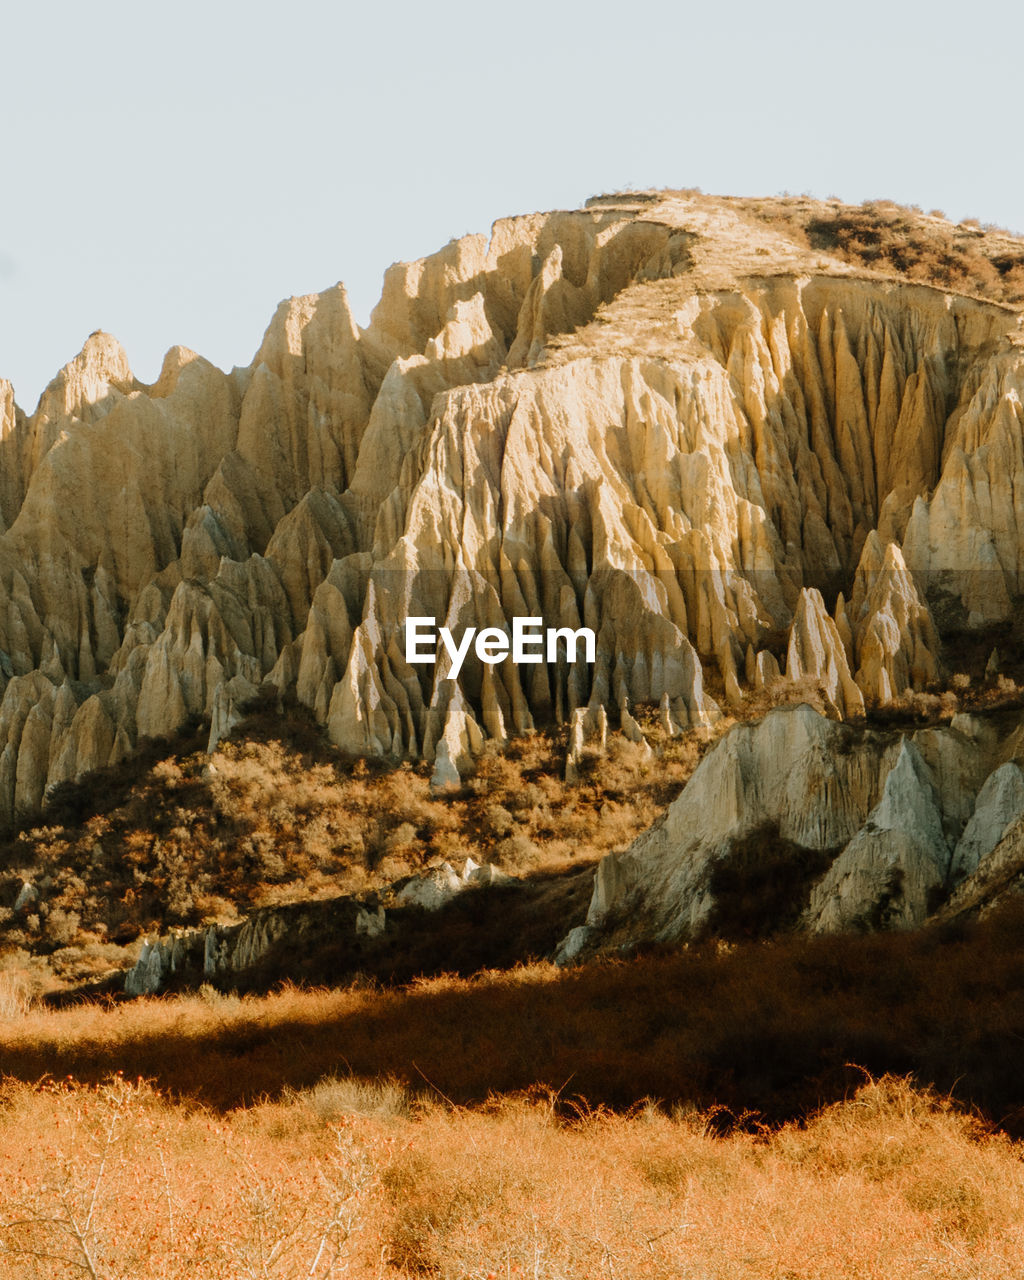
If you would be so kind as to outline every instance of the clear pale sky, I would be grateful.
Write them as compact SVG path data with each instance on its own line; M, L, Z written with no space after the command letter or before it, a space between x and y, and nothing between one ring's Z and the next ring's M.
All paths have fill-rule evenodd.
M250 362L279 299L346 281L358 320L366 322L389 263L423 255L504 215L577 205L593 194L626 186L696 186L713 193L772 195L785 191L856 200L885 197L1024 231L1020 93L1024 6L1020 0L971 5L936 3L675 3L652 0L487 4L484 0L378 5L322 0L148 3L144 0L37 0L5 7L0 33L4 56L0 108L0 375L12 379L20 405L30 411L45 384L98 327L119 336L140 379L154 379L166 348L182 342L225 368Z

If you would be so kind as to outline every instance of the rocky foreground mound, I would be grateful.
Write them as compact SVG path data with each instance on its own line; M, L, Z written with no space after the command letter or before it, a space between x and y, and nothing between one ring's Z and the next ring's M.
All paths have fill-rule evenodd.
M95 333L26 417L0 382L0 823L31 814L54 784L124 757L143 738L173 733L194 717L209 717L214 741L261 685L294 692L340 745L356 753L440 759L442 779L464 770L482 743L577 715L576 737L603 731L601 713L631 730L630 705L659 702L669 728L706 725L748 688L782 678L819 680L835 713L848 717L936 679L943 661L940 634L948 625L978 629L1010 618L1024 585L1024 334L1020 307L874 270L800 227L841 221L842 206L806 204L771 222L750 203L671 193L592 201L584 210L516 217L389 272L368 328L355 325L342 287L281 304L251 365L225 374L188 350L173 348L155 385L138 384L114 339ZM408 666L402 652L406 616L431 616L454 630L540 615L548 626L592 626L598 637L596 663L482 666L472 655L453 682L445 666ZM1019 269L1020 243L963 228L993 275ZM881 801L866 782L857 813Z
M513 940L533 915L559 930L578 920L556 948L559 932L532 934L532 944L564 964L602 953L632 952L639 944L768 938L795 933L841 933L904 929L981 914L1024 890L1024 724L1020 710L955 715L951 722L908 731L882 730L835 721L802 704L775 709L758 723L736 725L707 752L676 801L623 851L606 855L593 872L580 867L579 888L594 884L588 911L583 897L564 896L551 917L529 882L467 860L461 876L447 861L378 894L262 909L241 922L186 931L148 942L125 980L129 995L203 983L256 990L273 980L329 971L335 980L363 974L414 972L427 956L421 941L428 935L451 967L460 930ZM462 900L468 915L452 914L452 903Z
M945 918L989 908L1003 892L1019 888L1024 858L1024 730L1019 714L998 718L957 714L950 723L907 733L869 731L827 719L805 704L774 710L758 724L737 726L710 751L665 815L621 853L608 854L599 865L586 923L570 932L559 950L562 961L614 944L690 940L712 935L739 938L792 927L814 933L917 927L938 912Z

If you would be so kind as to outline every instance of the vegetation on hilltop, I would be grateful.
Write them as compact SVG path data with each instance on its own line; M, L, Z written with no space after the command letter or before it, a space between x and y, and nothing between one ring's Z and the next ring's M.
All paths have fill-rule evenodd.
M837 200L822 202L803 197L766 200L740 200L736 203L763 221L787 230L808 247L833 253L848 262L920 282L1014 306L1024 303L1024 240L1000 228L982 225L973 219L953 224L939 210L927 215L918 208L881 200L866 201L860 206L843 204Z

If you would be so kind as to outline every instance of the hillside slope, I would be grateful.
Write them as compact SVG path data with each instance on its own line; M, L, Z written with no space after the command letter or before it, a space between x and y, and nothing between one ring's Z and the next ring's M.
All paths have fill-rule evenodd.
M681 793L660 818L625 849L609 853L599 865L586 923L576 927L561 944L563 961L614 946L699 940L711 936L737 941L796 930L829 933L918 928L938 911L942 920L984 912L1021 891L1021 831L1024 820L1024 724L1019 707L994 714L965 714L911 731L867 729L826 719L807 704L778 708L756 723L735 726L703 759Z
M906 211L650 193L597 199L581 210L505 219L418 262L392 267L368 328L355 325L342 287L281 304L251 365L225 374L188 350L173 348L152 387L136 382L115 339L95 333L26 417L0 383L0 682L0 824L32 815L53 785L126 758L140 742L208 717L215 742L261 686L298 697L341 748L357 754L442 760L441 777L465 774L484 743L579 715L577 740L597 732L600 708L632 733L631 706L657 704L670 732L713 724L722 708L778 678L821 681L832 714L856 715L943 675L943 636L978 635L1011 622L1024 579L1022 242ZM472 657L454 682L443 665L410 667L403 658L404 617L425 614L453 627L499 625L522 614L598 632L597 663L483 666Z

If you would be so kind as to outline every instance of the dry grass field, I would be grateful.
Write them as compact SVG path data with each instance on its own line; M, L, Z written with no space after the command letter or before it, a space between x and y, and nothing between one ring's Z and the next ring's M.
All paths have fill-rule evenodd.
M676 1280L1019 1277L1024 1271L1024 1087L1019 1050L1024 1018L1024 912L1006 909L981 923L914 934L714 944L561 970L545 964L395 986L277 992L244 998L203 990L190 997L42 1008L9 973L0 985L0 1280L271 1277L478 1280L618 1280L647 1276Z
M8 952L0 985L0 1280L326 1278L477 1280L620 1280L648 1276L676 1280L1018 1277L1024 1273L1024 1083L1019 1050L1024 1028L1024 912L1007 907L988 920L909 935L743 941L742 911L723 941L560 971L546 963L383 987L367 982L336 990L283 989L246 999L205 990L187 997L43 1007L23 952ZM509 829L501 813L484 826L485 806L499 806L532 834L540 867L556 867L576 822L593 849L614 843L692 769L700 745L676 742L667 777L643 769L622 743L571 798L557 775L557 743L538 735L511 757L483 761L487 788L435 799L414 770L315 775L321 800L301 789L314 754L255 736L222 746L211 778L190 755L161 753L142 770L159 821L201 786L217 790L232 823L247 813L277 835L300 830L306 803L345 806L350 831L392 832L424 805L411 857L381 844L384 858L429 859L437 833L461 832L493 856ZM80 842L97 816L125 835L142 827L138 777L76 826L73 811L63 817ZM280 810L256 805L254 787L277 788Z
M28 872L51 876L39 911L7 911L0 991L0 1280L326 1279L547 1280L834 1280L906 1277L993 1280L1024 1275L1024 1072L1024 910L1008 906L986 920L898 935L758 938L738 885L714 941L561 970L545 962L479 971L460 951L460 916L444 922L452 973L383 986L371 981L240 998L206 989L181 997L49 1007L40 1001L41 964L66 980L148 928L233 916L258 904L376 889L445 856L495 862L543 882L627 842L675 796L709 744L694 737L665 741L650 713L643 718L657 764L616 736L605 757L586 760L580 786L563 784L564 741L541 733L484 759L459 793L432 796L425 769L373 767L334 755L308 726L257 714L210 759L194 743L154 744L137 760L57 796L43 826L28 825L4 844L9 890ZM885 722L945 717L966 700L964 687L892 707ZM1020 689L974 681L971 706L1017 708Z
M866 1082L851 1099L818 1112L807 1124L718 1137L706 1116L645 1105L626 1115L581 1109L567 1119L545 1098L495 1100L473 1111L407 1093L395 1085L339 1080L223 1115L170 1103L151 1086L117 1079L97 1088L61 1084L7 1085L0 1104L0 1276L14 1280L50 1280L82 1274L95 1280L367 1277L442 1277L458 1280L768 1279L1017 1278L1024 1259L1024 1169L1017 1146L937 1098L893 1079Z
M442 975L384 987L368 981L322 990L284 987L264 996L231 996L204 989L189 997L75 1004L61 1010L31 1004L14 971L0 981L0 1004L9 1013L0 1027L0 1074L31 1084L48 1077L98 1084L120 1071L129 1079L144 1077L181 1102L227 1110L315 1085L326 1076L392 1077L409 1090L429 1085L455 1104L480 1105L490 1097L540 1090L557 1093L567 1105L627 1111L645 1098L778 1126L847 1096L866 1072L910 1076L979 1109L1011 1135L1024 1137L1024 1076L1019 1065L1024 1024L1024 906L1009 904L980 922L932 926L918 932L717 942L600 961L562 971L548 962L458 976Z

